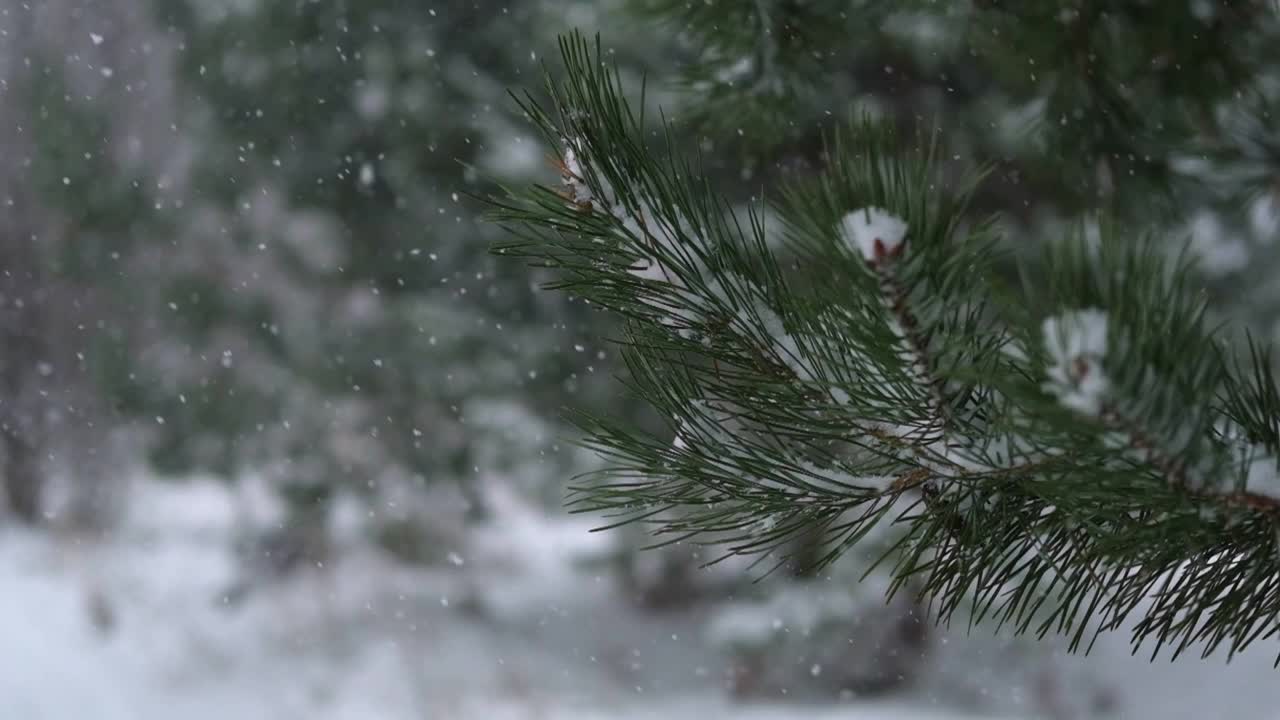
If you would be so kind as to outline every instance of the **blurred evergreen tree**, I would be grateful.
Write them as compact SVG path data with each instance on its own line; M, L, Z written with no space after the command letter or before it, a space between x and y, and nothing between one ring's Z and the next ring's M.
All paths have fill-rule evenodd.
M0 398L4 446L4 479L10 506L26 522L42 521L62 510L74 515L60 520L91 525L102 522L113 491L112 429L118 424L115 403L96 381L102 361L118 353L136 326L129 321L140 297L130 289L128 259L140 238L137 231L150 210L142 173L119 162L110 101L91 84L73 82L70 56L61 58L33 36L31 16L15 12L14 21L26 27L8 58L20 54L24 72L11 74L7 83L6 166L2 174L4 241L0 246L3 352L0 361L3 389ZM50 507L49 479L59 462L73 485L62 507ZM98 81L108 75L95 71Z
M180 42L178 81L183 133L192 138L191 170L166 271L156 289L180 338L153 349L145 378L134 366L135 412L161 416L154 460L168 471L203 469L229 477L251 470L268 472L297 517L311 520L337 489L383 496L385 488L453 480L468 493L473 512L484 512L477 473L517 471L526 476L560 476L573 460L555 451L554 416L562 394L589 385L605 350L589 332L591 314L581 304L531 293L527 276L486 256L494 230L472 221L465 195L488 188L487 179L527 179L545 170L545 160L505 100L505 88L536 67L536 47L553 45L554 13L535 2L497 10L471 2L422 3L391 0L348 2L213 3L192 1L155 3L159 23Z
M1274 0L1159 2L1149 0L1044 2L888 0L730 0L693 4L678 0L626 0L629 9L670 40L666 45L684 62L652 83L679 88L667 112L702 135L708 166L725 170L720 187L738 194L754 192L777 176L820 172L829 162L821 137L853 114L873 113L909 131L926 125L944 132L950 155L946 170L954 178L980 167L991 171L973 199L976 209L1000 213L1011 247L1023 261L1037 262L1037 236L1101 212L1168 231L1174 251L1189 237L1218 311L1244 316L1254 328L1269 335L1280 330L1280 299L1267 280L1280 270L1276 239L1280 232L1280 158L1275 151L1274 128L1280 78L1273 51L1280 41L1280 13Z

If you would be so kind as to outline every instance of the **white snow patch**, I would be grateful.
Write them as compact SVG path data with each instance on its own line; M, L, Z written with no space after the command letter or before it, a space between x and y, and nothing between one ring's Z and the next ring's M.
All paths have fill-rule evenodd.
M1250 205L1249 210L1250 229L1259 242L1265 245L1271 245L1280 235L1280 199L1274 194L1269 193L1261 196Z
M585 205L591 202L593 198L592 192L586 181L586 174L573 144L566 142L562 160L564 168L563 180L571 193L571 200L578 205Z
M1280 463L1275 456L1259 446L1253 449L1248 461L1246 482L1245 487L1250 492L1280 500Z
M765 601L739 604L721 612L708 629L708 638L713 645L729 648L759 648L767 646L777 634L810 635L823 624L843 619L852 620L863 607L855 594L839 587L816 588L800 586L783 588Z
M801 466L805 472L803 480L806 484L825 491L838 492L846 492L851 488L859 488L880 491L886 491L891 488L895 478L891 476L875 475L856 475L840 468L823 468L810 463L803 463Z
M701 641L709 625L731 646L761 634L795 637L831 618L857 620L868 599L884 592L881 583L822 582L792 589L765 603L738 607L721 621L701 610L653 614L632 609L598 568L570 568L603 549L611 535L586 532L594 518L568 519L507 496L497 497L483 540L458 549L466 564L407 569L356 545L344 545L337 563L250 595L239 608L224 607L216 598L236 569L227 544L235 528L236 491L215 481L166 482L138 479L132 509L118 532L93 542L0 526L0 705L3 717L37 720L189 720L364 719L541 720L940 720L991 715L993 704L1027 718L1048 716L1027 699L1036 693L1076 691L1063 678L1073 669L1114 680L1119 706L1112 718L1190 720L1211 717L1273 719L1280 697L1272 666L1275 645L1261 640L1227 664L1218 654L1204 661L1191 652L1172 663L1131 656L1126 631L1105 634L1089 657L1055 657L1047 673L1021 672L1033 658L1010 655L1006 640L990 637L990 631L938 628L921 685L890 700L819 703L745 701L728 697L722 682L727 659ZM523 602L524 612L486 616L464 603L470 591L490 600L495 589ZM96 629L91 608L99 594L114 611L114 628ZM796 667L811 676L817 663L824 680L842 668L814 656Z
M755 313L774 342L776 354L783 363L793 371L798 379L805 382L813 382L816 378L802 360L803 356L800 345L796 337L787 332L782 318L757 295L755 305ZM744 314L743 321L744 326L749 327L753 324L749 316ZM764 294L754 288L759 296Z
M1249 264L1250 256L1248 244L1241 238L1227 230L1216 214L1203 210L1190 221L1191 250L1196 253L1202 268L1210 274L1219 276L1243 270Z
M1070 311L1044 320L1042 327L1043 342L1054 363L1048 368L1049 381L1045 386L1048 391L1056 395L1065 407L1087 415L1096 415L1100 412L1104 398L1111 385L1101 365L1107 350L1108 316L1104 311L1092 308Z
M880 208L871 207L853 211L843 216L840 227L842 238L851 249L856 250L867 262L877 262L883 254L891 254L901 246L908 230L908 224L902 219Z
M631 275L644 280L659 282L669 281L672 276L670 276L661 262L654 258L642 258L637 263L630 268Z

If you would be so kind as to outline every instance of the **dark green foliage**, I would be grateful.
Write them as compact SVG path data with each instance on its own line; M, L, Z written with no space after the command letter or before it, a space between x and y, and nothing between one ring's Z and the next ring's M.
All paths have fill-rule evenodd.
M1179 163L1206 142L1229 155L1258 141L1238 137L1244 127L1267 116L1256 100L1275 82L1267 72L1280 31L1280 16L1269 1L1160 3L1148 0L1051 2L1047 1L895 2L797 2L793 0L743 0L710 4L672 0L632 0L632 8L659 28L675 30L681 47L690 49L678 81L689 91L675 112L715 139L731 143L748 156L769 162L799 158L822 165L817 138L850 107L872 110L909 127L923 119L944 122L952 151L970 167L992 162L1000 170L979 196L980 204L1028 221L1043 212L1067 215L1102 206L1145 223L1156 206L1168 211L1203 185Z
M36 56L32 63L39 77L19 86L26 91L27 125L39 161L31 164L28 176L30 194L40 206L58 212L64 224L57 232L48 233L41 245L42 269L70 282L85 283L100 281L106 286L122 287L122 259L137 246L139 232L151 202L140 175L122 173L113 156L111 129L105 119L108 108L92 100L74 96L59 66Z
M750 132L750 151L765 152L803 132L796 109L821 103L822 85L814 79L825 76L824 68L848 51L849 30L855 16L859 22L873 22L883 16L882 2L851 3L840 0L735 0L713 3L686 2L682 0L635 0L636 9L655 18L662 30L677 38L691 38L696 61L685 66L680 82L683 90L699 100L687 108L687 120L716 135L730 138ZM867 57L866 47L851 50L856 57Z

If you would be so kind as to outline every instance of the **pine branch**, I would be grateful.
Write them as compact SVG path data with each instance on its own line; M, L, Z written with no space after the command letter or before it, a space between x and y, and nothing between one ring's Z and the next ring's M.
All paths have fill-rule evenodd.
M930 354L928 338L922 334L920 323L909 305L909 294L896 277L891 263L902 254L906 244L901 244L891 250L885 249L883 239L878 237L873 240L873 250L866 262L876 275L882 299L896 324L895 328L905 342L908 362L919 383L927 389L929 419L927 428L940 436L945 419L944 401L942 393L942 380L932 372L933 360Z
M1182 460L1162 450L1157 440L1144 432L1140 425L1112 408L1104 406L1100 417L1104 423L1127 437L1130 447L1140 452L1146 461L1158 470L1172 487L1188 490L1193 496L1203 500L1220 501L1230 506L1247 508L1273 515L1280 515L1280 498L1270 497L1262 494L1245 491L1238 491L1218 493L1190 490L1191 481Z
M943 621L963 611L975 622L991 615L1019 631L1068 633L1074 647L1138 614L1134 645L1239 649L1275 630L1280 613L1278 398L1266 351L1254 347L1243 361L1231 357L1204 321L1205 305L1190 289L1188 264L1109 224L1050 245L1047 276L1022 298L996 293L987 279L995 258L993 225L966 217L976 178L952 184L937 170L937 136L907 152L893 131L866 121L833 138L828 172L782 192L786 250L771 249L758 207L739 222L697 167L644 140L652 136L624 102L619 80L581 37L564 39L565 80L549 84L550 110L527 98L523 105L556 154L563 186L531 188L494 201L495 214L519 239L498 249L559 271L562 286L620 318L628 387L670 421L670 435L648 434L604 418L579 417L588 444L607 460L610 469L581 479L571 498L578 510L605 513L611 523L645 522L661 542L688 541L785 563L792 541L819 531L828 539L818 557L824 564L876 537L890 548L878 562L893 575L893 588L921 587Z

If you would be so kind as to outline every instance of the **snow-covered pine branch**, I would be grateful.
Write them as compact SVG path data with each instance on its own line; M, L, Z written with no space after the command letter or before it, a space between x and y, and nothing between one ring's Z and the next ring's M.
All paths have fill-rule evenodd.
M1189 290L1186 265L1108 225L1089 243L1081 236L1050 244L1045 280L1016 297L992 291L993 225L968 218L969 184L946 181L938 170L936 141L905 152L891 128L865 122L834 138L828 170L815 181L795 183L782 192L785 250L770 247L758 212L741 223L699 170L680 161L673 147L655 151L597 50L575 36L564 41L565 81L550 84L553 107L525 106L560 157L562 188L536 188L495 202L499 216L520 238L503 249L560 271L559 285L620 317L629 387L668 420L675 440L596 418L583 419L588 443L609 459L609 469L576 488L580 507L647 524L660 536L721 543L731 553L783 556L798 537L822 537L821 563L847 552L876 528L889 528L892 589L912 583L933 599L943 620L965 607L979 619L992 613L1021 631L1057 629L1079 646L1090 623L1078 610L1089 606L1108 628L1118 626L1159 582L1166 591L1136 626L1135 639L1183 647L1191 641L1242 647L1274 624L1280 609L1280 583L1247 582L1278 571L1274 459L1280 440L1280 397L1263 354L1253 353L1242 371L1205 323L1203 302Z
M1105 312L1094 308L1072 311L1045 319L1042 326L1043 342L1053 362L1047 370L1046 389L1053 393L1065 407L1087 415L1098 415L1102 410L1110 384L1101 363L1107 349L1108 318Z
M880 208L861 208L846 214L841 220L841 234L845 242L858 253L876 276L881 302L889 314L888 325L901 340L905 358L917 382L926 389L928 402L925 421L914 431L927 441L939 440L945 421L941 379L934 374L929 341L910 305L909 293L895 271L895 263L906 253L909 228L904 220Z
M1141 460L1157 468L1170 484L1193 491L1204 497L1218 497L1230 505L1245 506L1280 515L1280 485L1277 481L1277 462L1275 456L1246 439L1237 427L1225 432L1220 424L1217 435L1230 459L1225 465L1206 464L1188 465L1186 458L1191 455L1189 444L1212 444L1214 440L1182 427L1170 437L1159 437L1143 428L1139 410L1133 410L1134 404L1115 397L1105 366L1108 350L1108 313L1097 308L1068 311L1045 319L1042 326L1043 345L1052 363L1047 369L1048 378L1044 386L1065 407L1077 413L1099 420L1105 429L1119 437L1121 446L1133 450ZM1167 378L1153 378L1153 382L1168 382ZM1241 477L1243 481L1241 488L1236 485Z

